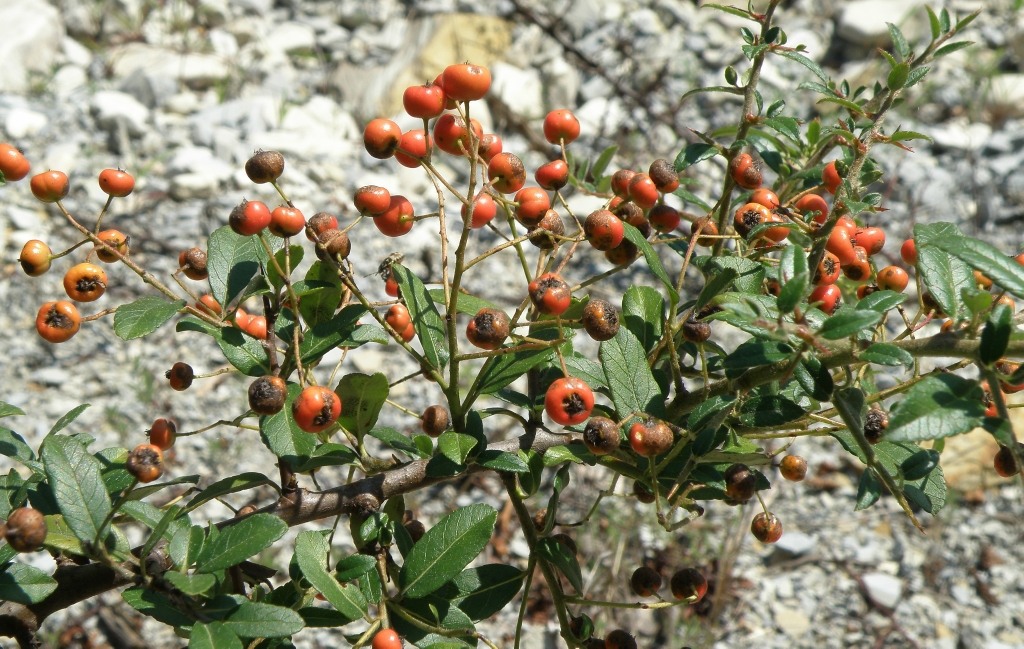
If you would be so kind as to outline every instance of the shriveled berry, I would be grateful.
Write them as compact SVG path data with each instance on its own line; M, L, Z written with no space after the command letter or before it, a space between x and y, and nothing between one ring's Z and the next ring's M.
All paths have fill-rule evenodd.
M710 323L694 319L689 317L683 324L681 330L683 337L690 342L699 343L707 342L711 335L711 327Z
M257 150L245 163L245 173L253 183L261 184L276 181L283 173L285 163L284 156L278 151Z
M556 210L550 208L544 214L540 222L534 227L529 229L528 234L528 239L531 244L541 249L548 250L555 248L558 244L565 233L565 228L564 223Z
M605 637L605 649L637 649L637 644L635 638L629 633L622 629L617 629L608 633Z
M679 186L679 182L678 175L671 163L664 159L656 159L649 167L648 174L658 190L664 193L670 193L676 190Z
M597 341L605 341L615 337L620 327L620 322L618 312L610 302L600 299L591 299L584 307L582 315L582 323L589 336Z
M620 445L621 435L619 426L609 418L601 416L590 417L583 433L583 440L589 451L595 455L605 455L618 449Z
M1004 445L1000 445L999 449L993 459L993 464L995 472L1002 477L1011 477L1017 474L1021 470L1016 461L1010 448ZM1024 454L1024 444L1018 443L1018 453Z
M131 451L126 462L126 470L141 483L149 483L159 478L163 472L163 452L158 446L151 444L140 444Z
M267 375L255 379L248 388L248 400L250 408L258 415L273 415L283 409L287 396L287 387L285 381L279 376Z
M732 500L742 502L749 500L754 494L756 490L756 476L745 464L737 463L729 466L723 474L725 481L727 497Z
M474 317L467 326L466 334L469 341L479 348L489 350L498 349L508 337L510 329L510 320L507 314L500 310L489 308L482 308Z
M165 376L169 381L170 387L177 391L183 391L188 389L192 384L194 377L194 370L188 363L182 362L175 362L170 369L165 372Z
M634 452L643 457L654 457L668 451L674 443L674 435L672 431L664 422L651 418L636 422L630 427L629 436L630 445Z
M888 413L878 407L874 407L869 409L865 417L864 430L863 430L865 437L869 443L875 444L881 441L885 431L888 427L889 423Z
M209 275L207 264L208 259L205 251L197 247L194 247L180 252L178 261L183 273L190 279L198 281L207 279Z

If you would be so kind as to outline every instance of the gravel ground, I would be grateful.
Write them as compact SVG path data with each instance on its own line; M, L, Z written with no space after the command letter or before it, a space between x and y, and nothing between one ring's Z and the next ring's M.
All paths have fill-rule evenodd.
M167 279L179 251L203 241L242 197L271 200L270 193L247 182L241 165L256 147L282 150L288 158L285 187L306 214L325 209L351 217L351 191L369 182L398 188L418 206L428 205L433 190L420 173L374 160L361 151L361 126L369 117L398 114L402 88L431 78L448 63L470 59L491 66L495 90L476 115L532 168L550 153L531 133L549 108L575 106L585 128L578 151L620 146L614 165L646 167L655 157L673 158L690 129L707 130L732 121L731 105L706 95L680 106L678 97L697 85L720 85L722 67L743 63L736 46L737 19L683 0L422 1L202 0L20 0L0 7L0 133L27 151L36 168L61 168L73 178L69 206L84 214L98 209L104 199L92 178L100 168L121 165L137 175L138 191L114 205L105 222L131 233L133 259ZM978 437L942 457L958 488L949 505L917 532L890 499L854 513L857 472L835 445L801 439L797 447L811 462L813 480L775 485L767 500L786 525L782 543L761 547L745 532L754 509L714 506L696 523L672 535L652 526L651 512L615 495L583 528L573 531L590 562L583 567L592 596L626 597L625 577L643 557L665 566L700 565L713 575L715 596L693 611L592 613L603 628L626 624L648 647L908 647L966 649L1024 647L1024 493L1019 485L983 480L992 450ZM59 272L28 281L14 261L25 239L45 238L56 251L74 241L57 213L34 202L24 182L0 188L0 325L7 334L7 361L0 366L3 399L29 412L12 425L36 444L56 419L82 401L92 403L74 426L97 437L101 446L137 444L154 414L174 416L188 430L244 408L244 379L229 374L201 381L188 392L171 392L161 376L174 361L185 360L202 373L219 369L206 340L186 334L123 343L104 322L88 326L70 343L47 347L29 332L39 303L61 293ZM950 12L985 11L966 36L979 45L945 59L892 121L935 136L910 155L894 149L878 153L891 179L884 187L890 256L915 221L949 220L1015 254L1022 247L1024 136L1024 12L1010 0L949 0ZM874 48L888 44L885 21L899 22L910 35L928 29L917 0L793 1L779 11L790 42L801 42L833 76L858 80L879 70ZM206 481L227 471L265 470L273 458L251 431L220 428L177 444L170 475L199 472ZM137 621L114 595L50 619L50 641L71 624L83 623L98 647L132 631L112 632L115 618ZM400 249L415 272L430 274L433 239L423 230L397 241L366 237L352 255L356 268L369 274L387 254ZM441 487L413 505L427 522L480 498L500 507L496 484L486 481ZM805 69L782 61L764 71L765 101L783 98L802 116L813 110L811 93L790 90ZM531 610L526 647L558 647L550 610L541 605ZM111 288L98 309L139 296L140 284L123 268L109 269ZM357 371L416 369L379 347L360 354L351 364ZM605 476L581 471L569 511L584 511ZM515 606L480 628L504 645L514 625ZM293 639L298 647L338 647L339 634L312 629ZM182 647L182 641L149 623L140 633L149 647ZM437 396L409 383L395 397L420 407ZM521 288L498 282L494 299L516 302ZM711 188L721 171L705 164L695 180ZM507 560L521 561L526 549L513 540Z

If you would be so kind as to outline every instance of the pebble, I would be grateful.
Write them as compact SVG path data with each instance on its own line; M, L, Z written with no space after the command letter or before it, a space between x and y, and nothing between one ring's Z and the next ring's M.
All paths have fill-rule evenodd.
M63 27L60 14L54 6L44 0L21 0L0 5L0 60L3 64L0 68L0 92L25 93L32 88L31 74L46 75L57 60L61 48Z
M871 572L863 575L862 580L867 596L874 603L886 609L895 609L900 601L903 591L903 585L901 580L889 574L877 572Z

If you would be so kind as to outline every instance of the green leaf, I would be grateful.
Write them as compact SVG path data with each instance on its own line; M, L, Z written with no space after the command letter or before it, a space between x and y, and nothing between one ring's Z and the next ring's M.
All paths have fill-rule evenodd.
M761 428L781 426L781 425L798 419L804 415L804 409L798 404L780 395L766 395L750 398L742 403L737 413L739 421L746 426Z
M186 513L194 510L210 501L232 493L249 490L261 486L268 485L277 489L276 484L264 475L256 472L247 472L219 480L209 485L191 499L184 510Z
M1000 359L1006 351L1013 328L1013 312L1006 304L999 304L991 312L982 332L979 353L979 357L982 363L988 365L994 363Z
M200 553L205 540L205 535L202 527L196 525L190 526L184 525L172 536L169 548L169 553L176 566L190 567Z
M299 428L293 418L290 405L302 390L298 384L288 384L288 397L286 406L280 411L273 415L261 417L259 426L262 441L276 456L288 462L293 466L301 464L316 448L316 436L306 432Z
M229 226L222 226L210 234L207 247L209 280L212 295L218 302L226 307L246 288L254 277L261 272L261 266L268 261L269 257L256 236L244 236L236 234Z
M492 394L504 388L533 368L550 360L555 354L554 348L533 349L504 354L494 357L486 363L477 380L476 391L480 394Z
M485 504L474 504L459 509L444 517L417 542L408 556L399 576L399 582L403 595L407 597L421 597L433 592L462 571L488 544L497 518L497 511Z
M719 395L701 402L688 416L686 425L688 429L698 434L706 430L716 431L731 414L735 406L736 397L732 395Z
M307 460L294 467L295 471L303 473L326 466L340 466L357 463L359 458L355 451L342 444L328 442L320 445L314 450Z
M336 565L335 578L340 582L349 581L360 577L366 574L375 568L376 564L374 557L360 554L354 554L340 560Z
M819 329L817 334L826 339L835 340L849 337L874 327L882 318L882 314L874 310L846 309L826 319Z
M856 310L873 310L880 313L884 313L906 301L907 296L893 291L886 290L884 291L877 291L868 295L856 303Z
M709 144L701 142L688 144L676 157L674 163L674 167L675 171L680 172L693 165L704 160L709 159L718 154L718 148Z
M957 257L956 250L970 240L963 236L954 225L947 223L917 224L914 229L914 238L917 244L918 254L917 266L920 276L926 287L945 314L955 321L961 317L964 308L961 290L974 287L975 280L967 265ZM999 257L1006 258L1000 252Z
M792 50L777 49L772 51L774 53L794 61L805 67L809 70L823 82L828 83L829 77L817 63L800 53Z
M194 620L176 608L175 604L166 594L139 587L133 587L121 592L122 598L126 603L139 612L149 616L166 625L174 627L185 627L193 624Z
M789 313L803 300L806 289L810 281L809 273L805 271L795 275L783 283L778 296L776 303L780 313ZM794 244L786 248L789 249L798 248Z
M644 286L631 286L626 290L622 300L622 314L625 325L637 338L645 350L650 352L662 337L664 312L665 307L662 295L653 288Z
M858 354L859 360L874 364L886 366L904 366L910 369L914 364L914 357L908 352L894 345L885 343L875 343L870 346Z
M266 268L267 274L267 278L272 286L276 289L281 289L284 285L284 281L277 271L277 266L284 270L288 261L292 271L299 267L304 257L304 248L300 245L291 245L287 248L283 247L275 253L274 257L277 262L276 267L273 263L268 263Z
M666 272L659 257L657 252L637 229L628 223L624 223L625 237L635 245L636 245L643 255L648 266L651 271L660 281L673 302L677 302L679 298L678 294L674 287L673 282Z
M855 507L855 511L860 511L866 509L879 500L882 492L882 484L876 476L874 470L864 470L861 475L858 486L858 492Z
M445 324L421 280L407 268L400 264L393 264L391 273L398 283L403 298L409 311L426 360L437 369L443 368L448 363L448 355Z
M295 556L303 575L317 591L321 593L342 615L351 620L359 619L368 611L368 605L365 598L357 586L349 584L342 585L327 570L329 547L328 541L320 531L304 531L298 535L295 545Z
M770 128L778 132L796 142L800 142L799 122L795 118L782 116L770 117L764 119L763 123Z
M235 633L216 620L208 623L198 623L193 626L190 636L189 649L242 649L242 642Z
M63 430L80 416L91 404L85 403L86 404L81 404L73 408L55 422L48 432L46 437L49 437Z
M269 360L265 349L261 341L233 327L217 328L213 335L227 360L244 375L255 377L263 376L269 373Z
M642 412L661 417L664 411L664 396L647 363L646 352L634 334L627 328L621 327L614 338L602 343L599 352L599 356L615 409L621 419L635 412Z
M525 473L529 471L529 467L526 463L518 454L509 452L494 450L485 450L478 455L476 459L476 463L487 468L492 470L516 473Z
M5 402L0 401L0 418L12 416L24 416L26 413L20 408Z
M906 59L910 54L911 50L909 45L901 30L895 25L895 24L886 22L886 24L896 52L900 55L901 59Z
M23 464L29 465L40 466L36 460L34 452L21 435L7 428L0 427L0 454L7 457L17 460Z
M563 543L553 537L546 537L541 539L537 547L539 557L553 566L564 576L578 593L583 593L582 573L576 555Z
M314 292L304 294L300 300L299 311L302 317L310 327L314 327L331 320L337 310L341 297L342 289L337 270L327 262L315 261L307 272L305 278L306 283L324 287Z
M600 387L607 387L606 379L603 367L597 362L589 358L573 354L575 355L565 357L566 367L571 375L585 380L592 389L596 389Z
M974 41L957 41L955 42L949 43L937 49L933 54L934 58L939 58L968 47L974 44Z
M464 465L474 447L478 444L478 440L472 436L452 431L446 431L439 436L437 442L438 449L442 455L458 465Z
M41 455L53 495L68 526L81 541L92 543L98 535L101 527L112 508L111 501L102 481L100 463L74 438L56 435L47 438L42 447Z
M319 360L327 351L340 347L354 347L362 343L353 339L353 335L359 326L358 320L367 310L360 304L347 306L335 315L314 325L304 333L299 346L303 364L312 364Z
M1018 297L1024 297L1024 267L992 245L979 240L963 236L937 237L919 248L919 266L920 264L920 253L933 247L961 260L974 269L984 274L1001 287Z
M299 632L305 627L301 616L295 611L284 607L249 601L244 601L238 608L223 620L224 627L239 637L244 638L264 638L287 637Z
M737 291L745 293L761 292L764 279L764 268L761 264L749 259L741 257L718 257L702 256L693 258L692 262L704 273L705 277L709 277L726 269L733 269L737 274L734 284Z
M205 574L185 574L172 571L168 571L164 574L164 578L176 588L185 594L194 596L207 594L215 585L217 581L215 575Z
M368 435L381 441L391 448L402 452L414 457L426 457L408 436L392 428L386 427L379 427L372 429Z
M811 356L802 358L794 367L794 376L801 387L808 396L818 401L830 401L834 388L834 381L828 368L824 367L816 357Z
M934 40L939 38L942 33L939 19L932 8L926 5L925 6L928 15L931 33L931 38Z
M752 340L741 344L733 352L723 359L723 365L729 378L737 376L747 369L768 365L790 358L794 352L793 348L783 342L777 341L769 341Z
M474 316L482 309L486 308L497 309L501 309L495 304L485 299L472 295L460 292L457 297L456 304L456 312L467 315ZM440 288L434 288L427 291L433 301L437 304L445 305L444 296L444 289Z
M889 140L893 142L911 141L920 139L930 141L934 139L925 134L913 131L905 130L898 130L889 136ZM909 78L907 84L910 85L910 82Z
M336 390L342 401L342 410L339 421L346 429L360 437L372 429L389 394L389 382L384 374L378 372L371 376L359 373L348 374L341 379Z
M207 542L197 560L197 573L212 573L236 565L269 547L287 531L287 524L279 518L270 514L259 513L248 516L221 530L219 534Z
M123 304L116 309L114 316L113 326L115 334L123 340L129 340L146 336L154 332L167 322L185 306L185 302L181 300L170 302L162 298L151 296L146 296L129 303Z
M909 64L905 63L900 63L891 69L887 76L886 83L887 87L891 90L899 90L905 87L909 75L910 69Z
M917 480L925 477L939 465L939 452L933 449L922 449L901 462L900 467L900 471L905 480Z
M526 573L513 566L502 564L488 564L478 567L466 569L442 587L439 593L475 621L483 620L489 618L504 608L520 590Z
M4 600L27 605L35 604L41 602L57 589L57 583L55 579L41 570L23 563L9 563L0 567L0 601Z
M928 513L935 514L946 504L947 490L941 466L935 465L927 475L913 480L904 478L900 488L903 496L909 501L915 504ZM883 441L870 447L880 470L891 476L899 475L904 462L922 450L915 444ZM847 450L864 462L866 461L859 446L848 431L840 431L832 434ZM858 506L864 507L871 506L872 484L862 484L865 494L858 494ZM870 469L864 473L870 473L875 469ZM881 490L877 486L873 489Z
M914 442L943 438L967 432L980 425L986 408L982 402L982 389L976 382L951 374L937 374L926 377L911 388L902 400L893 407L890 414L890 424L885 436L886 440L892 442Z
M726 267L721 269L716 273L709 275L708 279L698 296L694 308L694 312L699 311L715 297L730 287L739 275L735 269Z

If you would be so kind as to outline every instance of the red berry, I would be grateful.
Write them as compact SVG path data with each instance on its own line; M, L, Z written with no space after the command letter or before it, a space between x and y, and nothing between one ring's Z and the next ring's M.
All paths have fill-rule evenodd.
M0 170L6 182L14 182L23 179L29 173L30 167L30 163L20 150L8 143L2 143L0 146Z
M114 263L129 253L129 237L117 230L112 229L103 231L97 234L98 238L114 250L111 250L98 244L94 248L97 258L101 261L107 263Z
M387 211L391 204L391 194L386 188L375 185L368 185L357 189L353 197L353 201L356 208L361 214L377 217Z
M571 291L569 286L558 274L548 273L535 278L528 286L528 290L532 303L542 313L553 315L559 315L568 309L571 303Z
M580 123L572 111L565 109L559 109L548 112L543 123L543 132L546 140L552 144L568 144L577 139L580 133Z
M546 191L538 187L524 187L517 192L514 199L516 204L515 213L515 219L528 228L538 225L551 207L550 198Z
M402 165L409 168L416 168L420 166L420 162L428 157L432 143L431 139L427 133L422 129L413 129L402 134L399 143L398 148L395 152L395 159Z
M163 473L163 454L161 448L153 444L140 444L131 451L126 462L126 469L139 483L149 483L159 478Z
M99 173L98 182L102 191L112 197L126 197L133 191L135 184L135 179L131 175L124 171L119 169L105 169Z
M463 204L461 212L464 221L468 218L470 223L470 227L474 229L478 229L483 227L493 220L497 213L497 206L494 200L489 194L481 192L474 198L469 206Z
M189 364L182 362L175 362L172 366L165 374L171 388L177 391L183 391L188 389L191 385L194 379L194 370Z
M440 86L430 83L422 85L410 86L403 92L403 106L408 114L413 117L429 119L439 116L444 111L446 103L446 96Z
M393 121L383 118L377 118L370 121L364 129L363 140L366 151L374 158L385 159L392 157L398 147L402 133L400 127Z
M107 285L107 276L105 272L100 266L87 262L83 262L72 267L67 271L63 279L63 285L68 296L78 302L90 302L99 299L105 292Z
M229 225L234 232L243 236L251 236L257 234L269 225L271 221L271 213L269 209L263 202L244 200L231 211L229 218Z
M299 428L307 432L316 433L326 430L340 417L342 403L340 397L327 387L321 386L307 386L298 396L295 400L292 407L292 415Z
M546 391L545 400L545 411L552 420L561 425L566 426L582 423L589 417L594 405L594 394L588 385L581 379L574 377L565 377L554 380Z
M156 418L148 431L149 443L165 451L172 447L175 441L177 428L174 421L166 418Z
M659 198L659 192L654 182L647 173L636 173L630 181L628 187L629 198L644 210L648 210L652 208L656 205Z
M908 239L901 244L900 254L904 262L910 265L916 265L917 259L916 242L912 239Z
M70 186L68 178L66 174L60 171L52 170L48 170L32 177L30 181L30 188L34 196L40 201L49 203L56 202L64 198L68 194Z
M836 161L831 161L823 167L822 176L822 182L828 192L834 195L842 182L836 166Z
M526 183L526 171L522 161L519 157L511 153L503 152L494 156L488 164L487 173L494 189L505 194L518 192Z
M269 231L273 234L280 237L287 237L294 236L304 231L306 223L305 217L299 209L286 205L280 205L271 212L271 220L268 226Z
M698 570L694 568L686 568L680 570L673 574L670 581L670 588L675 599L680 600L685 600L694 598L691 603L695 603L701 600L707 594L708 584L706 577Z
M764 543L769 544L777 542L781 537L783 532L782 525L778 518L773 513L767 512L761 512L753 517L751 524L751 532L755 538Z
M499 349L509 335L510 329L510 320L508 315L502 311L490 308L482 308L469 323L466 330L466 336L470 343L479 348L487 350Z
M438 148L451 155L462 156L467 152L473 151L473 137L478 143L483 134L482 127L474 118L468 126L461 116L451 113L445 113L436 120L433 129L433 139Z
M841 290L834 284L818 285L808 296L808 303L813 305L817 303L818 308L827 314L831 315L839 305L841 298Z
M876 282L879 288L883 290L891 290L897 292L903 292L909 284L909 276L906 270L895 265L891 265L879 270L876 276Z
M42 241L34 239L25 243L19 257L19 261L25 273L30 276L34 277L43 275L48 271L51 265L52 254L50 248Z
M415 224L413 206L409 200L401 195L391 195L389 208L381 215L374 217L374 224L385 236L396 237L409 233Z
M629 436L630 445L634 452L643 457L653 457L665 453L672 447L674 440L673 431L663 422L652 418L636 422L630 427Z
M735 184L744 189L756 189L762 185L763 177L759 163L749 153L739 153L729 162L729 172Z
M402 641L399 635L392 629L382 629L375 634L371 645L371 649L402 649Z
M623 221L607 210L603 209L595 211L588 215L584 222L583 227L586 238L595 249L602 251L606 251L616 247L621 243L625 235Z
M450 65L446 67L442 74L444 93L446 97L459 101L471 101L481 99L489 90L491 83L491 72L485 67L466 63Z
M827 202L820 196L816 194L807 194L802 197L794 204L795 208L805 215L815 213L811 220L815 223L822 224L827 220L829 209Z

